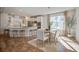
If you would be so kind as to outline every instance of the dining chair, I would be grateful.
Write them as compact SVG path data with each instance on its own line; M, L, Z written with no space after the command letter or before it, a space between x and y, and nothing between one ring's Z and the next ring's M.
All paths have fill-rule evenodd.
M10 37L14 37L12 38L18 37L18 30L14 29L10 29Z
M18 36L20 33L20 37L24 37L25 33L25 30L21 30L23 29L19 30L19 33Z
M42 41L42 45L44 48L45 44L45 41L50 38L46 35L48 34L45 34L44 30L40 29L38 29L37 32L37 43L40 43L38 42L39 40Z
M9 29L4 29L4 35L9 37L10 36L9 33Z
M53 31L55 32L51 32L50 35L50 43L54 42L55 44L55 39L57 31Z
M61 33L60 30L57 30L55 36L55 42L54 40L55 44L56 44Z

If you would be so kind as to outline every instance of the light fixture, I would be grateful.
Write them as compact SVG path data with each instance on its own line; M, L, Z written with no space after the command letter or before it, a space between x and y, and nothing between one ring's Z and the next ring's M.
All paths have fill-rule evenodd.
M48 7L49 10L51 7Z

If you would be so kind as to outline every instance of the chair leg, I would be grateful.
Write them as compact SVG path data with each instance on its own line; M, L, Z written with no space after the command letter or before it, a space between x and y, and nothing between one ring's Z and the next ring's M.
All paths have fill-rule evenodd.
M56 44L57 37L54 42L55 42L55 46Z
M43 40L42 43L43 47L45 47L45 44Z
M51 44L50 39L48 39L48 44Z
M36 43L37 46L39 46L39 40L37 40Z

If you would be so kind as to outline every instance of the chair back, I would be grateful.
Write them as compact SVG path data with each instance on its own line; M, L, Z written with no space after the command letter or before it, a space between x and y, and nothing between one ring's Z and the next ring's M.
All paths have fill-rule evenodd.
M40 29L38 29L37 32L37 39L42 40L43 40L44 32Z
M55 39L57 39L60 35L60 31L58 31L60 30L56 31Z

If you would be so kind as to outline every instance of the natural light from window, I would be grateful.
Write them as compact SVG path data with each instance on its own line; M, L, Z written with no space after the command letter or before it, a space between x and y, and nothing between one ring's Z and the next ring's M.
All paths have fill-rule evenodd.
M64 15L59 15L61 16L51 16L50 19L50 30L51 32L59 30L62 30L64 27L64 19L65 19Z

